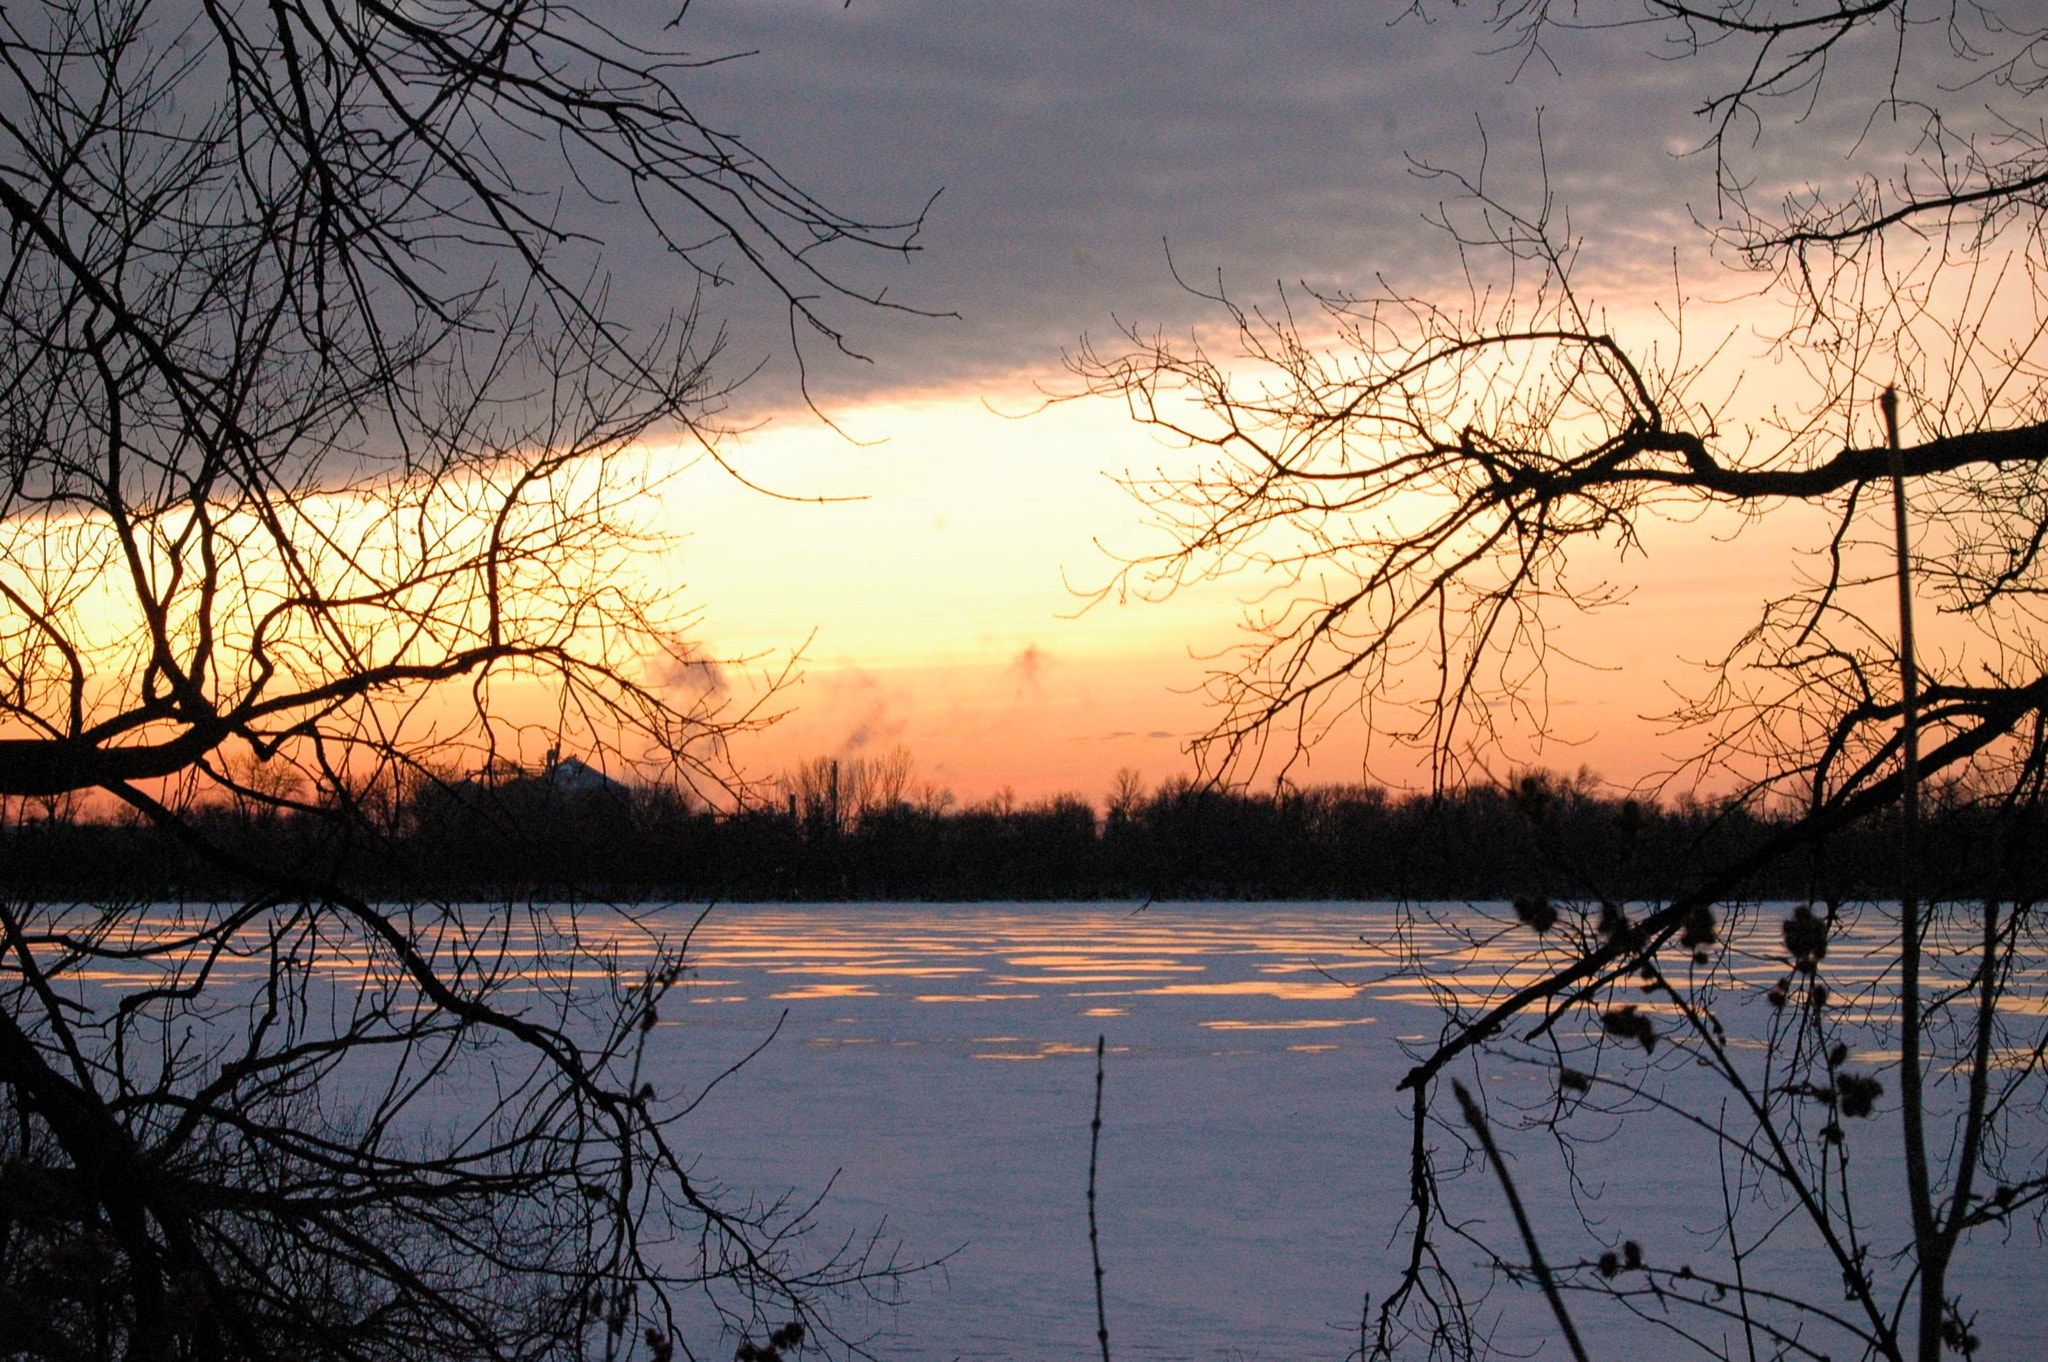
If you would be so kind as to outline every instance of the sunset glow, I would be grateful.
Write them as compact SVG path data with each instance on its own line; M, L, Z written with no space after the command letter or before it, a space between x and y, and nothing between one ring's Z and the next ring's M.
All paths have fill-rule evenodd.
M1239 621L1264 584L1250 575L1189 585L1160 601L1097 599L1124 555L1158 544L1141 507L1112 476L1187 461L1187 452L1160 444L1111 403L1083 400L1012 419L997 410L1029 411L1035 391L1021 385L1004 396L971 391L911 404L874 403L834 413L859 446L798 413L734 441L729 455L745 478L788 496L862 498L828 502L771 500L703 461L676 482L667 502L688 602L702 608L701 636L712 655L756 660L731 672L761 676L803 646L801 683L787 692L786 718L735 748L751 775L763 778L804 757L869 755L902 743L917 761L916 776L978 801L1008 788L1021 800L1072 791L1099 802L1118 768L1133 767L1152 782L1195 769L1184 748L1215 716L1199 692L1206 673L1243 639ZM1588 566L1633 589L1627 599L1586 617L1558 611L1546 741L1526 725L1502 762L1592 768L1614 783L1631 784L1669 771L1679 748L1660 719L1703 683L1702 665L1746 628L1756 603L1788 584L1812 544L1813 526L1785 517L1747 527L1731 518L1659 529L1644 553ZM1361 723L1335 728L1289 776L1298 783L1426 780L1414 754L1370 743Z

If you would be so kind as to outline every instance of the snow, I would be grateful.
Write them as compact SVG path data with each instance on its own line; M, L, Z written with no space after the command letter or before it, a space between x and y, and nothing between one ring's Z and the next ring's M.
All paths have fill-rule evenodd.
M1408 1187L1408 1102L1395 1083L1443 1026L1437 1003L1448 980L1397 975L1387 944L1401 919L1390 904L1158 904L720 905L694 929L685 984L663 1004L645 1070L664 1106L704 1098L676 1133L697 1159L692 1179L726 1198L822 1197L809 1243L821 1252L879 1229L905 1261L935 1264L904 1279L895 1302L844 1302L833 1318L879 1358L1062 1361L1097 1357L1085 1200L1096 1037L1107 1039L1099 1199L1108 1327L1118 1359L1342 1359L1357 1347L1361 1309L1396 1284ZM1512 1169L1553 1264L1584 1263L1633 1238L1655 1266L1714 1265L1724 1186L1712 1140L1670 1114L1646 1109L1617 1122L1580 1118L1576 1190L1558 1145L1513 1118L1553 1109L1555 1059L1527 1064L1490 1054L1455 1071L1487 1092ZM2048 1357L2048 1260L2032 1217L1967 1246L1951 1288L1977 1316L1978 1362ZM1895 1085L1875 1030L1848 1062L1887 1081L1874 1119L1847 1122L1859 1231L1883 1252L1906 1240ZM1718 1006L1740 1053L1761 1057L1756 1038L1774 1017L1763 996L1785 967L1774 945L1782 906L1723 921L1741 979ZM1684 1355L1660 1320L1686 1322L1746 1358L1739 1323L1646 1306L1647 1321L1581 1293L1573 1309L1595 1359ZM1843 1310L1839 1277L1791 1216L1791 1228L1748 1261L1749 1280ZM1710 1114L1724 1095L1681 1046L1623 1044L1600 1057L1601 1076L1650 1061L1649 1089ZM1479 1310L1504 1355L1566 1356L1536 1291L1501 1285ZM1831 951L1826 972L1840 990L1877 977L1895 943L1895 925L1873 909ZM1511 1245L1512 1225L1491 1170L1477 1167L1450 1185L1450 1211L1495 1245ZM1486 927L1486 906L1437 905L1408 920L1410 948L1458 952L1457 926ZM1522 929L1503 925L1514 950L1471 950L1456 995L1468 1004L1517 972ZM2015 1111L2005 1158L2038 1169L2048 1130L2038 1106ZM2018 989L2010 1040L2038 1044L2048 1005ZM1794 1209L1769 1181L1735 1189L1766 1217ZM702 909L681 905L635 913L682 935ZM699 1319L697 1356L730 1357L735 1340ZM257 982L260 961L223 964L217 987ZM1450 1241L1445 1255L1483 1284L1477 1249ZM133 986L139 965L95 975L87 990ZM705 1095L705 1088L772 1034L773 1042ZM1842 1333L1805 1341L1847 1359ZM343 984L361 961L322 961ZM610 910L582 908L579 921L593 932Z
M831 1186L817 1239L885 1225L911 1259L944 1259L906 1284L899 1305L842 1315L885 1358L1058 1359L1096 1357L1084 1194L1097 1034L1108 1039L1099 1194L1109 1331L1117 1358L1341 1358L1357 1346L1362 1301L1392 1288L1403 1244L1394 1237L1407 1194L1408 1104L1393 1088L1409 1063L1397 1041L1436 1037L1441 1020L1426 991L1388 977L1388 905L942 905L721 906L696 935L689 999L660 1030L662 1075L685 1095L762 1039L788 1009L781 1035L693 1115L685 1136L703 1151L702 1170L731 1187L765 1195ZM1639 1236L1653 1259L1712 1257L1694 1232L1720 1221L1719 1169L1674 1121L1637 1117L1585 1172L1600 1200L1586 1203L1610 1239ZM1980 1245L1959 1284L1986 1340L1979 1362L2048 1355L2047 1272L2030 1223L2007 1249ZM1553 1261L1597 1256L1603 1246L1581 1228L1556 1151L1539 1135L1503 1130L1502 1137ZM1574 1310L1594 1357L1673 1355L1672 1335L1580 1296ZM1502 1287L1482 1311L1505 1350L1565 1356L1536 1292ZM1896 1124L1873 1120L1857 1154L1863 1182L1881 1194L1896 1184ZM1457 1182L1458 1205L1498 1235L1510 1225L1490 1173ZM1475 1072L1506 1102L1548 1079L1492 1061ZM1751 1267L1781 1285L1819 1260L1790 1252L1760 1254ZM1823 1281L1812 1294L1837 1302L1840 1286Z

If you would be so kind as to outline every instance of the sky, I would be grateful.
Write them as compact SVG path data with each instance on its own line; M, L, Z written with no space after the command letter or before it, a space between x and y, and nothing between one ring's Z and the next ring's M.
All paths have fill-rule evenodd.
M963 6L932 0L692 0L679 39L696 55L749 54L691 74L693 106L824 200L884 219L927 210L918 252L907 260L825 256L825 263L915 312L841 311L859 360L807 345L804 373L817 413L798 400L783 320L744 289L712 289L704 305L728 325L727 372L762 366L724 410L725 456L753 482L798 500L762 496L701 461L676 479L663 514L683 542L673 566L706 646L736 678L764 673L801 648L802 680L782 695L787 719L735 749L756 778L805 758L910 749L919 774L971 802L1007 789L1024 800L1072 790L1099 801L1119 767L1155 780L1193 770L1186 745L1213 717L1196 691L1231 644L1253 581L1205 583L1162 603L1093 601L1119 560L1157 542L1115 473L1185 466L1186 455L1133 425L1118 403L1045 400L1076 389L1062 362L1083 337L1113 341L1120 323L1182 331L1216 321L1174 274L1263 299L1281 286L1457 291L1461 259L1431 218L1446 190L1418 167L1451 166L1534 203L1539 167L1585 248L1579 278L1621 321L1654 329L1680 269L1694 308L1722 307L1752 389L1772 384L1770 359L1743 329L1744 283L1704 256L1695 221L1716 211L1695 105L1713 66L1644 59L1641 32L1563 34L1547 60L1524 61L1465 10L1420 20L1396 4L1040 1ZM1551 737L1509 743L1498 762L1590 767L1623 784L1670 769L1677 742L1658 722L1747 609L1788 575L1799 526L1754 528L1731 550L1733 526L1706 522L1649 541L1646 556L1612 566L1635 589L1625 604L1569 630L1572 657L1551 676ZM1333 731L1294 780L1414 782L1415 764L1354 726ZM611 262L632 291L663 300L687 286L629 254Z

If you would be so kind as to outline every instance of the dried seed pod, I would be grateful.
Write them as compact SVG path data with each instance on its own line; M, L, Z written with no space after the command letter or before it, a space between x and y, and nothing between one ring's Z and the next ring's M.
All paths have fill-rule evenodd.
M1651 1019L1639 1012L1633 1003L1604 1013L1601 1018L1603 1029L1609 1034L1622 1039L1638 1040L1646 1052L1654 1052L1658 1037Z
M1810 906L1801 904L1781 923L1781 931L1786 949L1796 967L1811 974L1825 956L1828 948L1829 926L1826 921L1815 916Z
M1869 1118L1872 1114L1875 1101L1884 1092L1881 1083L1872 1076L1841 1073L1836 1076L1836 1088L1841 1114L1854 1118Z
M1528 925L1540 935L1548 932L1558 921L1558 911L1546 896L1516 896L1513 900L1513 907L1518 919Z
M1718 924L1711 907L1703 904L1694 907L1686 915L1680 937L1681 945L1698 951L1716 942L1718 938Z

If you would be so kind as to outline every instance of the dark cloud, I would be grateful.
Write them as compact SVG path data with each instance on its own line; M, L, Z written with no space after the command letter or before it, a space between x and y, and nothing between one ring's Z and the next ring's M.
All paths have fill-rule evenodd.
M1051 656L1035 644L1031 644L1018 653L1007 668L1015 681L1020 694L1027 690L1035 696L1043 697L1043 675L1052 662Z
M655 669L656 684L663 688L681 692L690 696L714 701L726 697L731 687L724 664L702 652L695 644L684 642L662 656Z
M911 707L910 697L904 693L891 691L869 673L859 668L851 668L828 675L824 707L834 712L854 711L855 715L837 749L836 756L850 758L899 738L909 725L902 712Z
M1581 211L1574 227L1663 238L1686 223L1687 195L1711 194L1698 165L1672 159L1666 146L1698 131L1689 115L1697 71L1638 58L1598 67L1598 80L1531 69L1510 85L1512 58L1482 55L1488 30L1453 11L1443 23L1388 22L1401 8L1338 0L1265 6L1213 0L1045 0L967 5L936 0L857 0L849 10L822 0L694 0L680 34L695 54L758 53L695 73L688 83L700 115L733 132L827 201L882 218L910 212L941 188L917 256L907 262L826 253L819 261L907 303L961 314L956 321L854 316L854 334L874 363L821 363L811 375L819 390L842 400L877 391L949 385L1047 365L1083 331L1101 335L1115 318L1176 325L1197 314L1167 273L1163 239L1186 275L1212 280L1217 269L1251 292L1298 279L1363 286L1381 271L1407 281L1449 264L1450 254L1422 217L1445 192L1411 173L1410 154L1476 168L1481 116L1491 137L1495 184L1534 166L1535 109L1544 105L1552 183ZM734 363L769 350L787 319L749 304L744 290L714 290L706 306L733 319ZM661 261L614 260L638 296L661 297ZM742 398L750 406L787 399L786 362ZM1623 35L1582 40L1635 53L1642 40Z
M907 725L906 721L891 714L888 704L885 700L875 700L850 730L840 746L841 754L851 756L883 742L895 739L902 734Z

